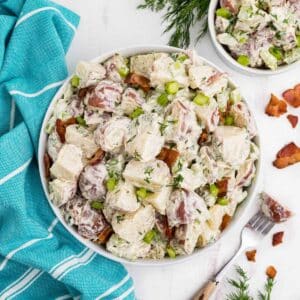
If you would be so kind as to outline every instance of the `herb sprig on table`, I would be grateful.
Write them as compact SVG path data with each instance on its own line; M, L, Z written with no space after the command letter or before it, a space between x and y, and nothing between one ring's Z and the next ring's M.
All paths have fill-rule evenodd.
M235 291L226 296L226 300L254 300L254 298L250 295L249 288L249 278L246 272L239 266L236 267L236 272L239 278L235 279L229 279L228 281L231 286L235 289ZM264 290L263 292L259 291L258 295L258 299L261 300L271 300L271 293L275 283L274 278L272 278L268 277L266 282L264 286Z
M138 6L138 8L143 9L149 9L156 12L166 9L166 12L163 17L163 22L167 23L167 26L163 33L171 32L171 36L169 41L169 45L184 48L188 47L190 44L190 28L196 24L199 24L198 39L206 32L207 28L207 13L210 1L211 0L144 0L144 3Z

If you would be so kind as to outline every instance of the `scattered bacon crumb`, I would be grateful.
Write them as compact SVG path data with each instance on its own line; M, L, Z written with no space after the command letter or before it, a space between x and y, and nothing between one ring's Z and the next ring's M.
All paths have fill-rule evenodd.
M256 262L256 256L257 250L252 250L250 251L246 251L245 253L248 261Z
M282 95L286 102L287 102L292 106L296 108L300 106L300 84L297 84L293 89L289 89L284 92L283 93Z
M92 92L94 90L95 86L93 85L91 86L90 86L79 89L78 94L78 98L81 100L83 100L87 94L88 93Z
M299 162L300 162L300 149L296 144L292 142L283 147L277 154L276 159L273 163L274 166L280 169L296 163Z
M266 270L266 274L269 278L274 279L277 273L277 271L274 266L269 266Z
M266 193L262 193L262 201L263 199L261 210L262 208L263 213L272 220L272 221L277 223L286 221L288 218L292 216L292 212L283 206L267 194Z
M282 243L283 241L284 232L282 231L280 232L274 233L272 239L272 245L275 246Z
M131 73L125 78L124 82L128 84L137 85L141 87L141 88L144 92L148 92L150 89L150 80L147 78L141 75L135 74L136 73Z
M163 147L161 150L161 151L157 157L159 159L165 162L169 167L170 168L172 167L178 158L179 156L179 152L176 150Z
M105 152L100 148L99 148L91 159L88 161L89 165L95 165L101 162L105 154Z
M45 177L48 178L50 177L50 167L52 163L52 159L51 158L47 152L45 152L44 157L44 161L45 173Z
M223 197L227 194L228 188L228 179L226 178L216 182L216 185L219 190L218 193L218 197Z
M64 121L60 119L57 119L56 122L56 131L59 136L62 143L65 143L65 139L66 127L70 125L75 124L77 123L76 118L72 117Z
M294 129L297 125L298 121L298 116L293 115L289 114L288 116L287 114L287 118L291 124Z
M287 104L283 100L279 100L274 94L271 94L271 97L269 102L265 110L265 113L270 116L277 117L278 117L287 112Z
M104 228L98 235L97 243L100 244L104 244L106 243L113 232L113 231L111 227L112 226L106 225Z
M202 145L201 144L206 142L208 139L208 134L206 130L204 129L201 134L198 140L198 145Z
M222 219L222 222L220 226L220 230L223 231L228 226L232 219L233 218L229 215L227 214L225 214Z

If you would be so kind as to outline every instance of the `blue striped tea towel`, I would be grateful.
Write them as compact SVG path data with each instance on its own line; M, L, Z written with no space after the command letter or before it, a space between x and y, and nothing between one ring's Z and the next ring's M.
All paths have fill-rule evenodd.
M78 25L79 17L72 12L48 0L0 0L0 299L134 299L133 285L132 280L121 265L98 255L84 246L71 236L58 221L47 202L41 186L36 159L39 132L44 114L50 101L67 75L65 55Z

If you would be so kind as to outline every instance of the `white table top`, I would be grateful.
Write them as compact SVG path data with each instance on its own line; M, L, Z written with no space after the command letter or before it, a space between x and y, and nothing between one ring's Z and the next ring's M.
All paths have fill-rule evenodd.
M273 293L272 300L295 300L300 299L299 277L300 229L300 221L297 215L300 212L300 198L298 189L300 189L300 164L281 170L273 168L272 163L278 150L288 142L293 141L300 145L300 124L297 129L292 129L285 116L279 119L267 117L263 112L271 92L280 96L284 90L300 82L299 72L300 67L288 73L270 77L248 77L232 71L217 55L207 34L195 48L199 54L215 63L229 73L241 87L243 95L247 98L257 120L262 140L263 168L263 179L260 187L288 206L296 215L288 223L276 226L273 232L281 230L285 231L284 243L276 248L271 246L271 235L257 248L257 263L248 263L243 254L236 263L245 267L251 276L250 285L253 295L257 296L257 290L262 289L265 279L265 268L272 263L278 270L277 282ZM168 39L167 35L162 35L163 28L159 14L146 11L139 11L135 8L142 0L132 0L128 1L120 0L55 0L78 13L82 18L76 35L67 56L68 65L71 73L74 69L76 64L79 60L90 59L104 52L132 45L143 44L166 44ZM240 226L236 226L221 242L215 244L209 251L183 263L172 266L162 267L139 267L127 266L128 271L135 281L136 295L139 300L163 300L167 299L178 300L189 299L196 291L233 253L239 242L238 235L240 231ZM214 298L220 300L224 299L229 290L227 284L221 284ZM242 226L255 210L254 204L238 223ZM291 112L300 116L300 109ZM228 276L233 275L233 271Z

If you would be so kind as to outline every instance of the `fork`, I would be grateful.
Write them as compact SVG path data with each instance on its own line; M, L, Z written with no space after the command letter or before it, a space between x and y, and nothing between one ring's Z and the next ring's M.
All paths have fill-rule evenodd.
M215 290L218 284L222 279L235 260L245 249L250 248L257 246L260 241L268 234L275 224L272 220L267 217L262 211L258 211L248 222L244 227L241 233L240 240L240 244L238 250L234 254L228 261L203 287L192 299L195 300L208 300Z

